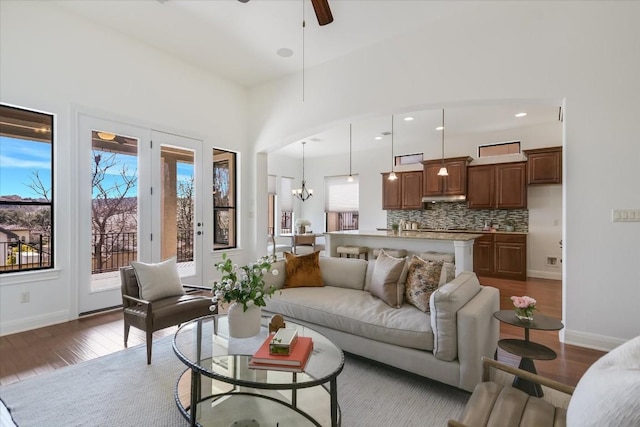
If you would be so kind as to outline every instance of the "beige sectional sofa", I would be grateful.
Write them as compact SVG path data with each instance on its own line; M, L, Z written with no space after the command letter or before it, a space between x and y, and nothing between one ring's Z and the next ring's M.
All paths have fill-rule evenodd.
M398 308L389 305L369 292L375 260L369 261L358 259L320 257L319 262L324 286L284 288L286 276L285 260L276 262L273 267L281 272L278 276L265 277L267 284L281 289L266 302L265 313L278 313L301 324L309 326L327 336L346 352L355 354L469 391L481 380L481 356L493 357L499 336L499 326L492 314L499 309L499 291L495 288L481 286L473 272L463 272L451 281L439 287L430 297L431 313L428 314L405 302Z

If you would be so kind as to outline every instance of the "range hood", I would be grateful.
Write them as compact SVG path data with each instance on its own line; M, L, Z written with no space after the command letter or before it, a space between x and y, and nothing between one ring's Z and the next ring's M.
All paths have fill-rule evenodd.
M462 202L466 201L466 196L464 195L453 195L451 196L427 196L422 198L422 202L424 206L424 204L439 202Z

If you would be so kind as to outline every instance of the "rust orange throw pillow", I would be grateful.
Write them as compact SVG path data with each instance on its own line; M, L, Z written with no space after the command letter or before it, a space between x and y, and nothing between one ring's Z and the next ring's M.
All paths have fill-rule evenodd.
M319 261L319 250L310 254L298 256L288 252L285 252L286 263L285 264L286 275L284 288L305 287L319 287L324 286L320 270Z

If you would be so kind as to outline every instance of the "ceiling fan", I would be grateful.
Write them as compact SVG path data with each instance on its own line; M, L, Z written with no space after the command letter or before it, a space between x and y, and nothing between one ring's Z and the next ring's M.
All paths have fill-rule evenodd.
M319 25L322 26L329 24L333 21L333 17L329 5L328 0L311 0ZM246 3L250 0L237 0L243 3Z

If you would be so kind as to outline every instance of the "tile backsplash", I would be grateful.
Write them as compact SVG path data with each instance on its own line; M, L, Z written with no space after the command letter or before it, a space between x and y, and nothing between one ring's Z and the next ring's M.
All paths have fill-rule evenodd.
M490 220L495 228L504 232L507 218L514 222L515 231L528 232L529 216L528 209L468 209L466 202L436 202L428 205L431 209L411 210L387 210L387 222L386 226L390 228L393 223L398 223L402 220L416 221L420 224L420 228L429 228L448 229L461 228L473 230L479 230L483 228L486 220Z

